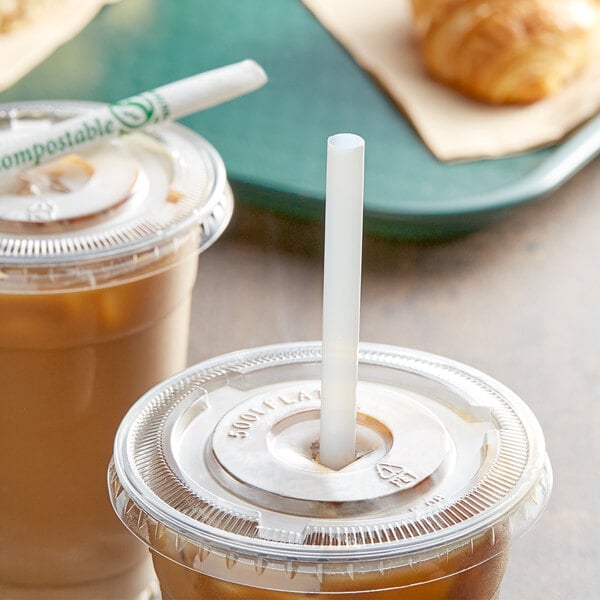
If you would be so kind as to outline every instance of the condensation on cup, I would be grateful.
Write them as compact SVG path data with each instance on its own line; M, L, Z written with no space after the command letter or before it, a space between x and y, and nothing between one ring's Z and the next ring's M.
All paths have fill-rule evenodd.
M392 346L361 344L359 354L356 461L335 472L319 464L319 432L321 345L312 342L271 346L233 353L196 365L150 390L131 409L119 428L109 473L109 487L113 506L124 524L151 549L163 600L259 599L263 600L337 597L406 600L497 600L512 542L530 528L545 508L553 482L541 428L529 408L511 391L493 379L469 367L438 356Z
M155 580L146 548L130 535L115 516L106 493L106 472L117 426L133 402L151 386L185 367L191 296L197 273L198 254L220 236L232 216L233 200L221 158L209 143L181 125L163 124L146 133L137 133L108 142L77 155L69 155L0 181L0 382L2 414L0 445L0 598L78 599L118 598L124 600L148 598ZM0 105L0 140L20 135L94 108L95 103L47 102Z

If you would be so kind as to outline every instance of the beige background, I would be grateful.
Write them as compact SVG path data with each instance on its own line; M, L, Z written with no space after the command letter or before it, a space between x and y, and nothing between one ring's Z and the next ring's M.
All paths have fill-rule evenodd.
M555 486L550 506L534 529L515 544L503 590L502 600L596 600L600 586L599 516L600 398L600 172L596 161L555 194L515 210L495 226L454 242L425 246L370 239L364 240L362 340L404 345L443 354L483 370L514 389L531 405L542 424L555 473ZM322 226L278 217L238 206L234 221L224 236L202 256L195 293L190 362L241 348L284 341L320 339L322 272Z

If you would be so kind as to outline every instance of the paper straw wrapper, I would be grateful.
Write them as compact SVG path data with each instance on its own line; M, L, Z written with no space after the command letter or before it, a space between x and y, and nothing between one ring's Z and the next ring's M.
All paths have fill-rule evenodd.
M63 155L73 153L111 138L149 127L166 120L175 119L209 108L255 90L266 83L267 77L260 65L250 59L186 78L73 118L58 123L34 133L12 134L0 140L0 177L9 176Z

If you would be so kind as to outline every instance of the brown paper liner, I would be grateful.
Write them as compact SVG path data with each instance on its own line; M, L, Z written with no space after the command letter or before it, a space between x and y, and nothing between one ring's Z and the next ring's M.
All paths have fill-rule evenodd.
M459 160L501 156L518 153L555 143L600 110L600 51L591 59L586 70L556 95L528 106L493 106L469 99L448 87L432 80L425 71L416 47L409 0L302 0L305 4L338 41L345 47L359 65L373 76L405 112L432 153L441 160Z
M37 15L28 22L20 24L13 30L0 34L0 92L16 82L55 51L58 47L74 37L91 21L105 4L114 3L120 0L56 0L49 4L49 9Z

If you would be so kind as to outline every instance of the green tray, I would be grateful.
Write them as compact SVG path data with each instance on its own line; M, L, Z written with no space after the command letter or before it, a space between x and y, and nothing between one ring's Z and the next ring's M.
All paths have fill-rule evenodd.
M238 200L290 215L314 218L322 217L325 182L326 138L331 134L349 131L363 136L367 142L365 188L366 230L399 238L441 238L462 234L484 226L511 207L553 190L595 156L600 144L600 121L592 121L562 145L506 158L455 164L440 163L428 150L395 105L316 20L298 0L125 0L106 9L80 34L14 86L0 95L0 102L36 99L80 99L113 101L195 73L250 57L262 64L271 78L269 84L258 92L185 119L184 123L212 141L224 158Z

